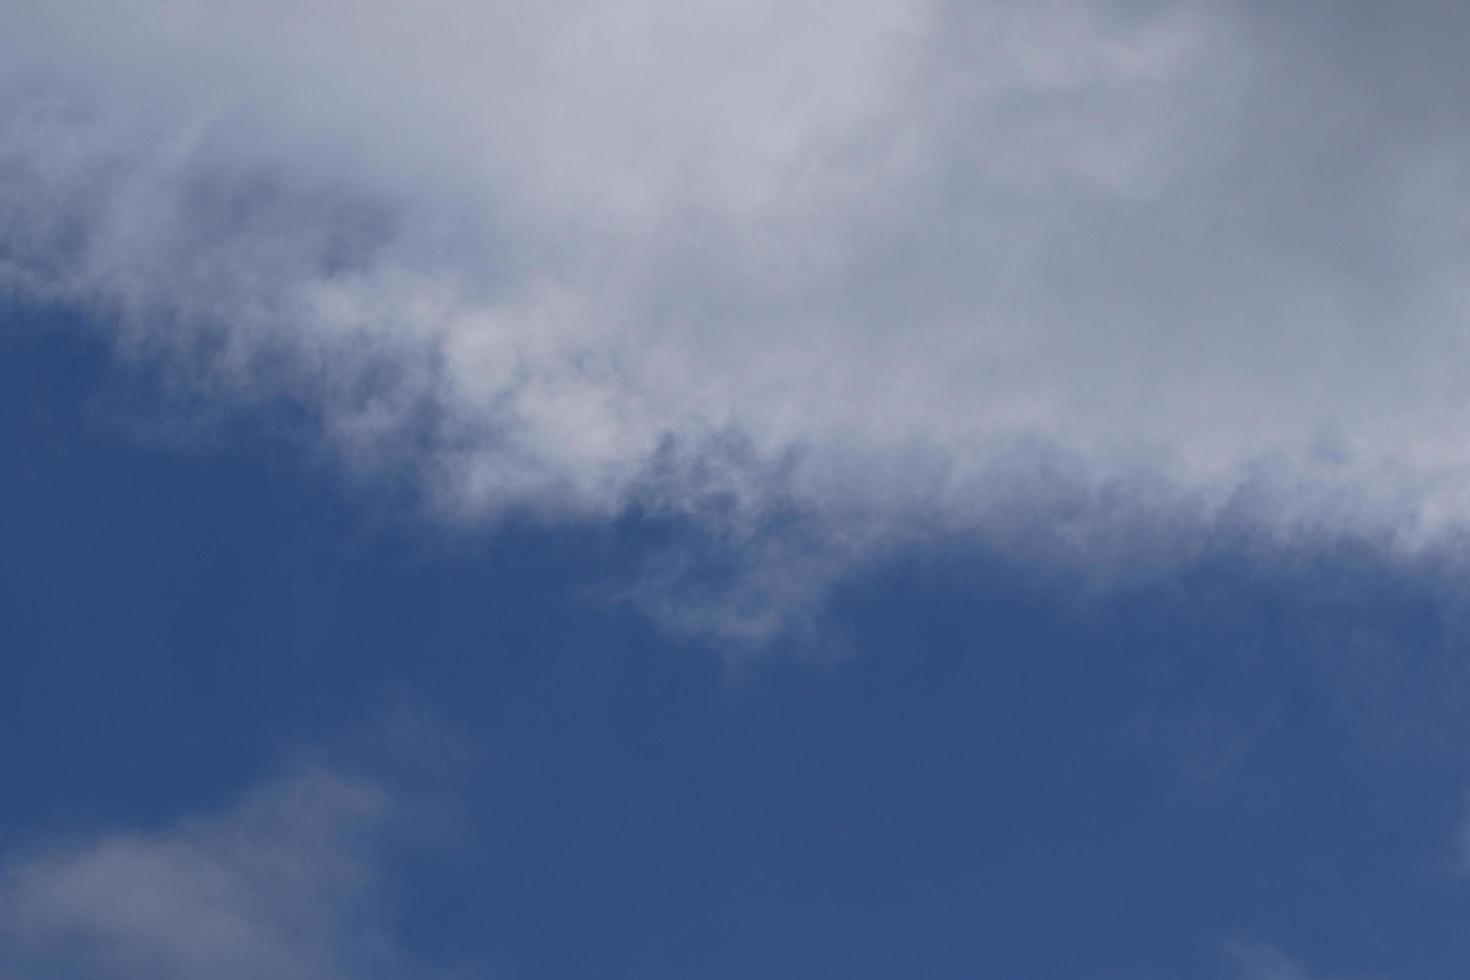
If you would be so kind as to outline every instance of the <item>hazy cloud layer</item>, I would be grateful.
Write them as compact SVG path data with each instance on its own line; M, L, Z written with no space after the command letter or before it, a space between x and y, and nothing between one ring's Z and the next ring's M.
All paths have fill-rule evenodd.
M311 980L402 975L399 960L376 914L377 869L373 839L385 814L386 801L374 788L346 781L324 771L312 770L261 788L232 811L153 834L123 834L27 856L14 856L0 868L0 976L15 980L40 980L51 977L168 980L189 978Z
M1397 554L1431 550L1470 519L1470 451L1465 444L1470 76L1460 43L1470 26L1464 4L1220 4L1179 0L1001 2L496 2L227 4L211 0L53 3L10 2L0 52L0 278L21 297L88 308L123 340L224 399L302 398L320 412L326 439L357 466L407 468L446 516L478 520L515 511L593 519L637 505L703 520L777 572L743 579L732 629L765 631L771 596L817 592L833 571L891 541L961 530L1023 555L1103 567L1187 558L1224 530L1287 543L1366 535ZM650 570L647 594L676 570Z

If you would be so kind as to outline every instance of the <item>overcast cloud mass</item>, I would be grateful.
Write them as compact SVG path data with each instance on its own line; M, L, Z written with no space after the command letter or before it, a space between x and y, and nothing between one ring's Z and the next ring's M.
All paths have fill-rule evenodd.
M1397 554L1430 551L1470 520L1465 412L1468 143L1462 4L1132 2L948 3L930 0L724 4L624 1L234 4L204 0L62 4L9 0L0 66L0 278L19 297L90 310L127 352L157 359L225 401L304 400L349 466L410 473L434 509L454 519L603 517L637 506L710 520L739 539L775 511L803 515L825 561L839 564L897 537L959 529L1024 555L1093 566L1190 556L1223 526L1278 542L1367 536Z

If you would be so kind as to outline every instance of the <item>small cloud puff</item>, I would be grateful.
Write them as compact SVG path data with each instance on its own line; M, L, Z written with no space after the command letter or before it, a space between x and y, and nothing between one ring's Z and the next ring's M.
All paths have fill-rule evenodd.
M376 789L314 768L259 788L233 810L150 834L120 834L10 859L0 872L0 974L20 979L56 976L162 980L208 977L224 980L267 977L295 980L398 976L403 963L379 917L375 837L388 813L389 800Z

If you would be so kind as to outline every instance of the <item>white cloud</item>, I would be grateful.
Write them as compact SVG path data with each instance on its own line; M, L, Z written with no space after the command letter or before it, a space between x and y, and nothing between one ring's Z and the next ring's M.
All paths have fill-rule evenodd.
M308 770L260 788L233 810L149 834L121 834L10 859L0 870L0 975L20 980L48 977L177 980L188 978L310 980L401 975L402 963L378 914L376 842L389 801L376 789L320 770Z
M1333 980L1318 973L1309 971L1297 960L1273 945L1261 943L1233 943L1226 949L1240 980ZM1378 976L1375 980L1386 980Z
M1308 980L1308 976L1297 962L1273 946L1254 944L1232 946L1230 953L1240 980Z
M182 375L227 399L301 396L320 410L325 438L357 465L406 465L442 514L475 521L515 511L596 520L635 503L703 521L764 564L770 514L798 514L807 546L792 566L763 567L750 595L819 591L821 578L895 541L962 532L1027 556L1103 568L1188 558L1225 529L1280 543L1366 535L1396 555L1431 551L1470 519L1470 450L1465 443L1467 144L1452 5L1417 4L1380 23L1324 4L1086 3L605 0L243 5L207 0L43 3L10 3L0 60L0 274L22 298L82 305L116 327L126 348L169 357ZM719 620L762 633L772 608ZM1362 45L1371 31L1404 43Z

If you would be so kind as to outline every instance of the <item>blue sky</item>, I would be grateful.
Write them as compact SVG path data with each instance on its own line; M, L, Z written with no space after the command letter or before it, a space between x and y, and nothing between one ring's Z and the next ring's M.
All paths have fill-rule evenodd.
M778 648L733 656L722 640L676 640L630 606L588 598L650 546L698 533L625 518L615 526L507 527L465 535L425 525L304 456L287 422L253 421L185 444L140 434L165 407L149 377L121 373L75 323L10 308L5 353L5 506L12 520L4 576L5 850L12 868L81 861L108 840L170 842L193 824L232 821L246 795L320 771L380 793L392 806L359 854L376 909L363 929L421 976L1296 977L1271 965L1285 950L1322 976L1452 977L1467 958L1463 836L1467 779L1454 608L1432 585L1348 551L1299 568L1271 568L1228 553L1130 590L1095 599L970 546L920 548L846 581L824 610L821 628L843 637L841 652ZM4 905L21 977L76 974L74 929L117 930L174 975L198 975L161 938L74 908L27 927L24 906L42 904L13 869ZM377 975L353 959L359 938L343 941L328 975ZM103 951L85 976L133 976ZM106 897L126 909L147 884ZM167 924L187 938L202 928L186 920Z
M1465 604L1467 279L1465 11L1426 0L1388 13L1365 4L885 2L686 3L430 1L410 19L392 3L240 8L214 0L39 3L0 8L0 254L0 980L233 978L967 978L1028 980L1449 980L1470 968L1470 625Z

